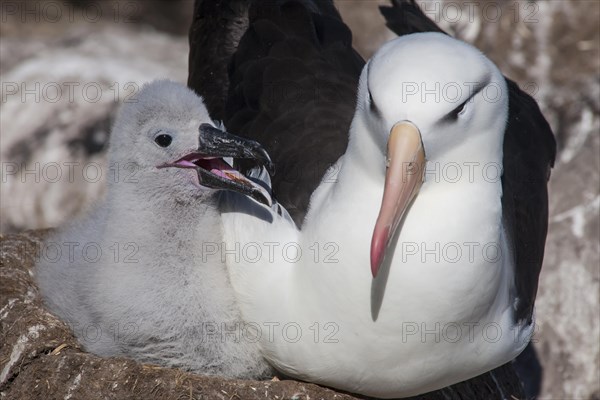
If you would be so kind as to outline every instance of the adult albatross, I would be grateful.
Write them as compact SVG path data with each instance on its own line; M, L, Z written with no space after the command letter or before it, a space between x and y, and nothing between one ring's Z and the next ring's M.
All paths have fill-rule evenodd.
M502 76L495 66L475 49L443 35L430 33L404 37L383 47L362 72L348 150L332 170L337 172L335 181L324 180L314 194L301 233L286 219L254 209L225 215L226 241L259 248L257 254L228 264L245 319L281 329L265 335L261 343L268 359L289 375L360 393L382 397L406 396L430 391L480 374L513 359L527 343L532 327L532 312L547 222L546 178L554 157L554 139L535 102ZM320 140L309 128L306 135L290 137L285 128L266 118L271 110L283 107L279 101L270 109L263 101L269 97L264 81L290 73L256 64L251 68L236 67L241 89L233 86L229 104L239 108L233 115L247 125L246 135L258 127L266 128L267 140L283 148L268 149L274 154L301 154L308 170L314 160L302 147ZM315 14L298 12L302 5L293 2L279 12L256 19L237 51L251 61L251 51L275 56L318 49L328 35ZM277 41L292 26L307 23L303 44L317 44L290 50ZM436 176L436 164L442 168L455 164L459 165L459 177ZM513 172L520 167L522 175L533 178L528 189ZM458 86L452 97L441 94L439 88ZM533 243L518 239L525 231L534 232ZM524 220L519 215L531 207L539 211ZM244 205L235 198L228 200L233 211ZM424 172L425 181L419 191L425 154L429 162ZM302 255L283 253L295 243ZM369 264L374 272L381 271L375 280L370 279ZM531 192L513 193L521 185ZM525 245L535 250L522 253Z

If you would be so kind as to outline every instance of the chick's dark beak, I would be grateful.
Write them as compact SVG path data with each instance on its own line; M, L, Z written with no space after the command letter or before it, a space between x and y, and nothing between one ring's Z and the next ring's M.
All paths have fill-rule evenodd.
M245 138L237 136L214 127L209 124L202 124L199 129L199 141L200 143L198 151L202 153L219 155L221 158L230 157L236 159L254 160L257 165L265 167L271 176L274 172L274 167L270 158L267 152L258 142Z
M199 129L199 142L198 153L219 158L211 161L208 169L205 163L198 162L196 168L201 185L211 188L235 191L246 195L268 206L272 205L273 200L270 192L256 182L246 177L232 166L228 165L222 158L231 158L235 160L243 159L266 169L270 174L274 174L274 167L268 153L258 142L223 131L208 124L202 124Z
M273 202L272 196L269 190L258 182L247 177L235 168L235 161L243 159L256 167L265 168L271 175L274 170L270 157L264 148L258 143L252 140L240 137L218 129L208 124L202 124L199 129L199 143L198 148L175 161L161 166L158 168L177 168L196 169L200 185L206 187L214 189L231 190L249 196L257 201L270 207ZM224 158L232 158L234 162L228 163Z

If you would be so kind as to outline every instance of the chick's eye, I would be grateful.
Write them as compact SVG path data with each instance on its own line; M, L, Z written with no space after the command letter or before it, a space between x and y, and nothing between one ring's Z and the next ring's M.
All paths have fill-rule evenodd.
M170 135L166 134L160 134L154 139L156 144L157 144L161 147L168 147L172 142L172 138Z

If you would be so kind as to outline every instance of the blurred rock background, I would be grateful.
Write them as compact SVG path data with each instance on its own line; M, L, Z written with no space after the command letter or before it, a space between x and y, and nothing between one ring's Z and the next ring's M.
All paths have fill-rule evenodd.
M0 192L0 233L58 226L102 196L106 167L105 153L111 123L120 102L130 100L142 83L160 77L185 82L187 75L187 31L191 18L193 0L65 1L1 1L0 6L0 79L1 83L0 142L1 187ZM560 151L550 183L550 226L537 303L537 331L533 342L544 371L540 399L600 399L600 4L597 0L503 1L455 1L419 0L427 15L452 34L474 44L496 62L500 69L536 98L555 133ZM395 36L385 28L377 6L388 2L375 0L339 0L335 2L355 35L355 44L363 57L369 57L381 44Z

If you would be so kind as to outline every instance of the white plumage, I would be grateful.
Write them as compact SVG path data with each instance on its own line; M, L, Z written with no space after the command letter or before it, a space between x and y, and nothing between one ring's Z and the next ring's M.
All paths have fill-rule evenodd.
M292 376L349 391L384 398L410 396L438 389L474 377L514 359L526 346L534 325L515 326L514 260L508 246L502 220L502 147L508 112L508 91L502 74L485 56L469 45L437 33L420 33L399 38L383 46L363 69L348 150L335 167L339 173L334 183L324 181L315 192L301 232L287 219L272 213L264 217L255 206L242 210L247 201L238 195L227 196L229 212L223 215L226 244L261 244L261 257L228 258L228 268L245 319L276 328L271 336L264 334L260 343L267 358L279 369ZM384 193L390 184L386 176L386 144L392 130L405 120L417 129L428 161L423 184L385 253L385 258L376 279L371 277L369 248ZM458 180L432 175L436 164L443 167L452 163L463 166ZM435 92L454 85L464 89L457 97ZM449 245L462 249L461 255L441 251ZM299 247L301 256L283 250ZM483 253L493 246L501 255ZM435 94L424 95L423 87Z

